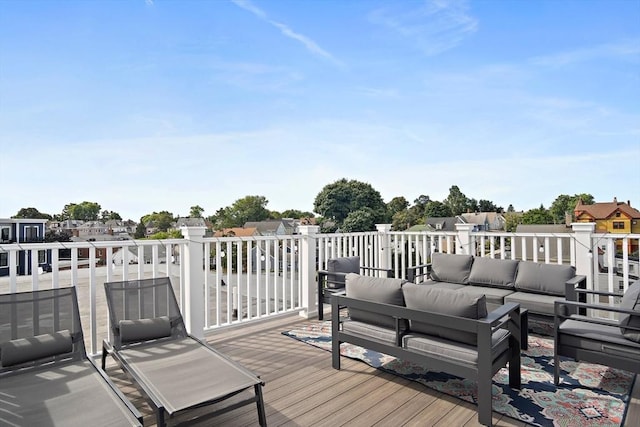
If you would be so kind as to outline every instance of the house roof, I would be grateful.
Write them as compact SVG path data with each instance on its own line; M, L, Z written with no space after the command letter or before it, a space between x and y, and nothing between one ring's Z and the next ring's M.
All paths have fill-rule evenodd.
M245 228L251 227L255 227L262 235L266 234L275 233L278 228L282 225L285 230L285 234L292 234L294 229L294 225L292 220L287 220L280 219L276 220L268 220L256 222L246 222L244 225Z
M447 231L456 231L455 226L456 223L462 223L459 219L455 217L430 217L426 219L426 225L434 228L432 229Z
M240 227L236 227L232 228L227 228L222 230L218 230L214 232L214 237L248 237L253 236L257 234L257 229L254 227L246 227L248 228Z
M475 224L494 223L498 219L504 220L501 214L494 212L476 212L474 213L464 213L460 215L464 221L471 224Z
M581 199L579 199L574 210L574 213L577 218L585 214L597 220L610 218L617 212L623 213L631 219L640 219L640 211L631 207L628 203L618 202L616 198L614 198L613 202L600 202L589 205L583 204Z

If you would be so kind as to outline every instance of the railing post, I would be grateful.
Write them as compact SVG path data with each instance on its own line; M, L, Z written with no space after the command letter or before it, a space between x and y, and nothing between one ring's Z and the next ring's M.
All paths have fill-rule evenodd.
M572 223L571 225L574 232L575 248L575 262L576 274L587 276L587 289L594 290L594 258L592 242L592 235L595 230L595 223L588 222L586 223ZM595 256L597 260L597 252Z
M185 294L183 311L184 309L184 318L188 332L197 338L204 338L205 317L204 288L204 251L203 239L206 227L179 227L183 236L187 241L183 246L184 252L180 257L180 262L184 264L185 280L184 284Z
M456 249L455 253L459 253L458 250L460 250L462 254L471 255L475 255L475 240L471 233L476 225L472 224L455 224L457 235Z
M316 296L316 235L319 231L319 226L304 225L299 227L299 231L302 236L300 244L301 256L301 288L302 292L301 299L301 305L303 309L299 312L300 316L304 317L308 319L317 315Z
M379 233L378 238L378 247L380 248L380 252L377 254L379 262L378 268L387 269L391 269L391 236L389 233L391 230L392 224L376 224L376 228Z

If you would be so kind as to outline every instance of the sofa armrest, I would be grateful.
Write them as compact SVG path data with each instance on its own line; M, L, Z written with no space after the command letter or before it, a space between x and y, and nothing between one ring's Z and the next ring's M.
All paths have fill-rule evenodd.
M409 282L416 283L416 279L420 277L424 277L428 278L431 272L432 266L432 263L422 264L406 268L406 278ZM424 282L424 279L420 280Z
M520 304L512 302L507 302L489 313L484 319L480 319L488 322L492 324L504 318L514 312L519 315Z

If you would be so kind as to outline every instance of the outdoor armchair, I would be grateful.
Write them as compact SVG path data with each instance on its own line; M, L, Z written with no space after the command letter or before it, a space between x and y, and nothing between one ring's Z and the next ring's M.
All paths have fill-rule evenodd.
M192 410L205 407L210 410L205 413L198 411L199 420L231 411L248 404L257 404L258 422L263 426L267 424L262 394L263 381L245 368L196 338L188 334L169 278L164 277L148 279L105 283L112 341L103 341L102 365L104 370L107 354L111 354L124 371L142 391L155 410L158 426L165 426L165 416L172 418L185 414L193 415Z
M0 295L0 425L23 426L142 426L142 418L138 411L123 395L86 353L75 287L60 288Z
M596 300L602 297L622 297L621 304L614 306L604 304L570 301L555 302L555 341L554 380L557 385L560 379L560 356L565 356L581 361L595 363L640 374L640 281L635 281L628 289L624 295L603 291L576 289L571 296L581 300L586 300L583 296L594 295ZM608 314L618 315L618 320L603 318Z
M332 258L327 260L327 270L318 270L317 275L318 309L318 319L323 321L323 303L331 304L331 296L337 294L344 295L345 285L345 278L348 273L363 274L382 273L383 277L388 278L393 277L393 271L389 269L385 269L372 267L365 267L360 265L360 257L356 256L352 257L344 257Z

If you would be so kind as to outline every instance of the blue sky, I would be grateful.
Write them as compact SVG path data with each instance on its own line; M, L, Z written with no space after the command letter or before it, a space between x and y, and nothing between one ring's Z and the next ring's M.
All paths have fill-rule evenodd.
M591 193L597 201L626 200L640 206L640 0L520 1L235 0L0 1L0 217L14 216L21 207L34 207L48 214L60 213L65 204L92 201L135 221L149 212L165 210L185 216L191 206L200 205L207 216L247 195L265 196L270 210L312 210L314 199L324 186L344 177L370 183L387 202L399 195L412 202L422 194L441 201L455 184L469 197L523 210L550 205L559 194Z

